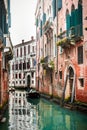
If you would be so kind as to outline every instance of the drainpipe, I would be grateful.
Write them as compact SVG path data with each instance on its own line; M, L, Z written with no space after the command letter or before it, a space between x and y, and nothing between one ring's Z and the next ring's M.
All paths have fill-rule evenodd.
M56 0L56 42L57 42L58 30L58 0ZM57 70L57 77L58 75L58 46L56 44L57 50L57 54L56 61L57 63L56 62ZM57 82L58 84L58 79Z
M44 36L43 31L42 29L42 33L43 45L43 51L42 54L44 58ZM44 14L44 0L42 2L42 11ZM44 88L44 81L43 74L44 76L44 72L43 70L42 77L42 82Z

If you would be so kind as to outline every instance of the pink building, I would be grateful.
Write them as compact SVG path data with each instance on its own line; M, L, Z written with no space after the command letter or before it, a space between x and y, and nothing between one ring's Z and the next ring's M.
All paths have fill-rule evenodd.
M39 0L37 4L36 13L37 14L35 14L38 25L36 24L37 47L37 88L43 93L54 96L55 97L61 98L63 100L65 99L71 101L69 102L73 102L74 100L87 103L87 9L87 5L85 0L48 0L44 2L44 0L42 2Z

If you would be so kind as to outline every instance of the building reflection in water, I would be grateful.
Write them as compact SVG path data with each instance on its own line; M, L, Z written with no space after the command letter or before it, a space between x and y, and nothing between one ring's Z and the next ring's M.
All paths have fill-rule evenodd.
M29 102L26 98L26 92L18 91L13 92L15 93L10 93L9 98L9 129L7 130L87 130L87 115L81 113L76 111L72 111L68 109L61 108L61 107L47 100L41 98L38 103L37 105L35 100L33 100L33 103L29 98Z
M10 93L9 96L9 129L12 130L26 130L24 129L29 130L38 130L38 114L35 107L36 107L35 105L31 105L31 103L27 102L26 96L26 92L25 91L21 92L23 91L15 91L14 93Z

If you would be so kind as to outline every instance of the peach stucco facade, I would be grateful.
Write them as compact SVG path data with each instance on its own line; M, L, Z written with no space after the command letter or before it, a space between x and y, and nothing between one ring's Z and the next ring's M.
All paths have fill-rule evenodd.
M36 86L38 90L42 93L50 95L61 99L64 100L69 98L71 102L78 101L87 103L87 7L87 2L84 0L62 0L60 3L60 0L46 0L48 1L42 0L43 1L38 0L35 15L38 20L39 25L36 25L37 53L37 63L36 78L37 84ZM44 20L43 15L45 14L46 15L45 22L43 22ZM42 21L42 26L40 25L40 21ZM42 33L40 36L40 31L42 31Z

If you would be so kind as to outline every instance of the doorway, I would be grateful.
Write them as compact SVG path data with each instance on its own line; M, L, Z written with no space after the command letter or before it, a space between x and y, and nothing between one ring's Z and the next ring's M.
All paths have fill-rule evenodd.
M71 102L73 102L73 101L75 97L75 76L73 68L71 66L68 68L69 76L69 93Z

